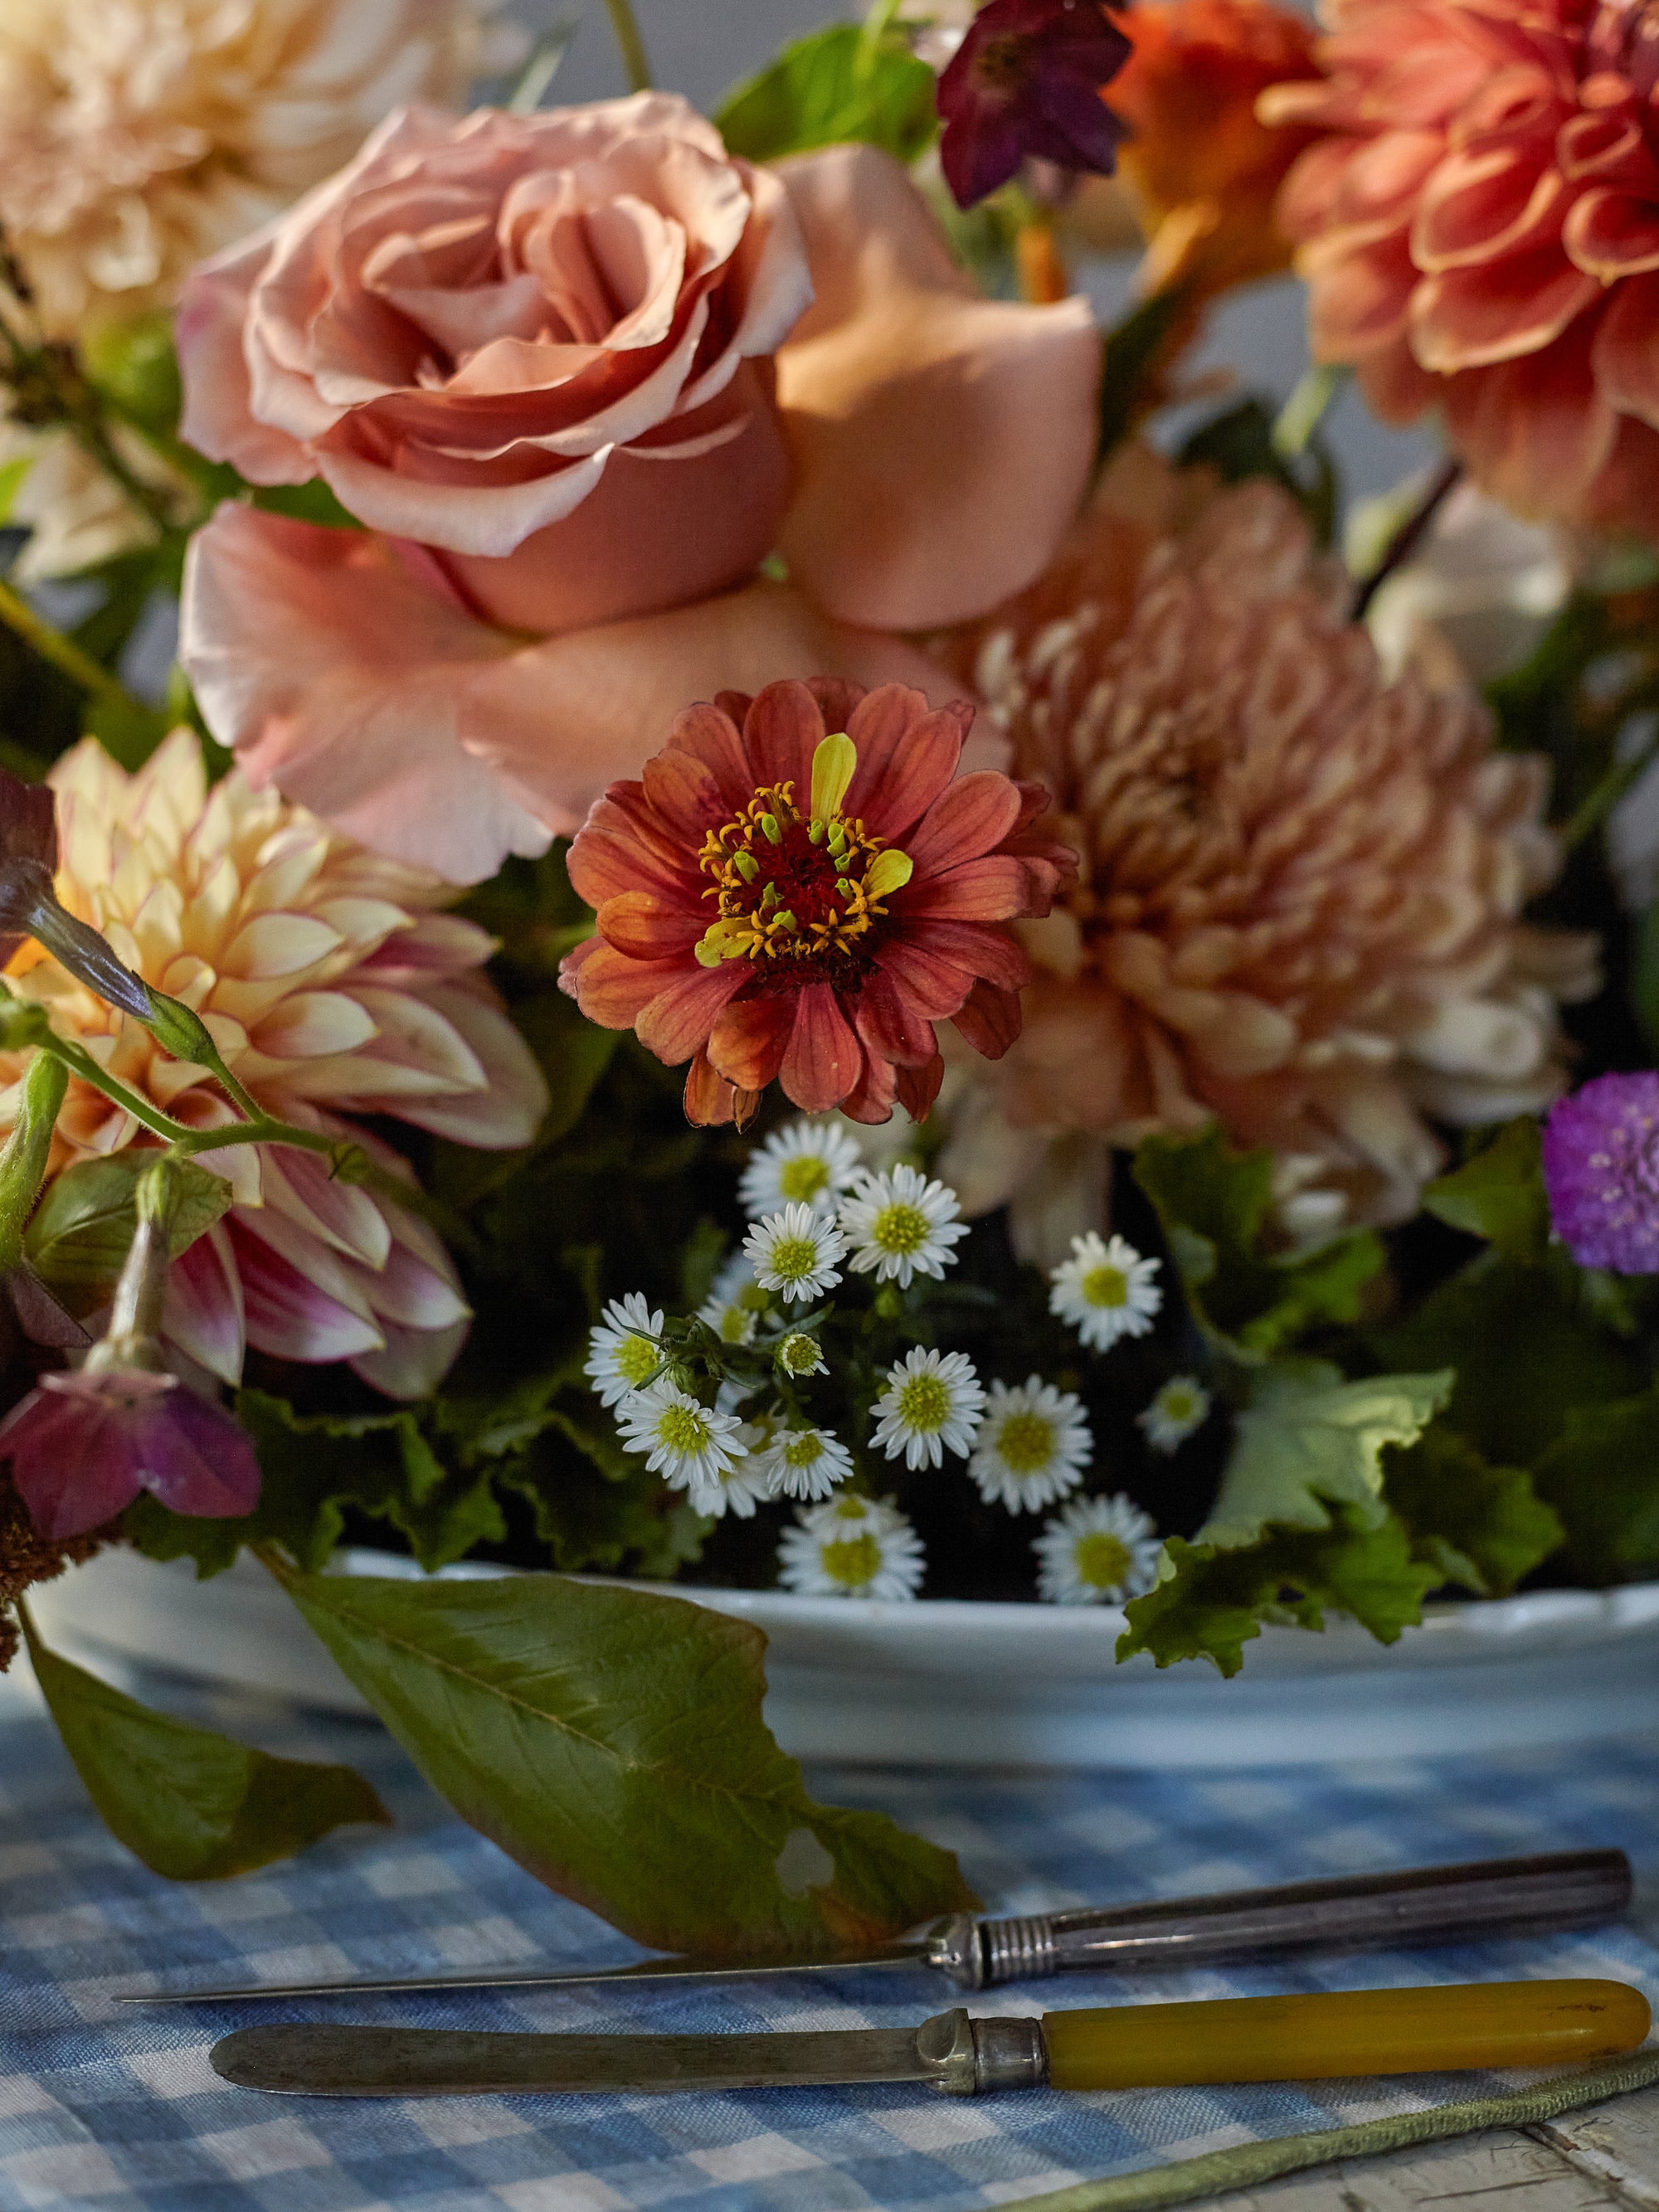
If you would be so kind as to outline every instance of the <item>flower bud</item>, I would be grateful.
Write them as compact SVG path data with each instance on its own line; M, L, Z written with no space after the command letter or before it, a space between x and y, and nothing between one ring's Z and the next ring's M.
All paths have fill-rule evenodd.
M181 1000L148 988L149 1010L138 1016L163 1048L175 1059L194 1065L214 1066L220 1060L219 1050L201 1017Z
M779 1343L775 1352L775 1364L779 1373L792 1379L799 1380L827 1370L821 1347L815 1338L803 1332L792 1332Z

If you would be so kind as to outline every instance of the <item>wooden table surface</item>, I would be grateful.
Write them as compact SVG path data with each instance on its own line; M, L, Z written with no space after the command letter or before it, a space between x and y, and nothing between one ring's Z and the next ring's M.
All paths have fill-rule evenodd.
M1478 2200L1509 2196L1522 2212L1659 2212L1659 2087L1523 2130L1498 2129L1381 2156L1331 2165L1249 2191L1237 2191L1194 2209L1194 2212L1418 2212L1418 2208L1468 2204L1469 2212L1484 2212Z

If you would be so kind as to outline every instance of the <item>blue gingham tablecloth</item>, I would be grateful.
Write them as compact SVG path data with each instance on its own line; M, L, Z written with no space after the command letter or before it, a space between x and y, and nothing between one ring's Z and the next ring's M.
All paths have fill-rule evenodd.
M0 2212L632 2212L632 2207L693 2207L703 2212L842 2212L842 2207L955 2212L1202 2151L1477 2094L1522 2076L957 2100L903 2087L718 2095L340 2100L265 2097L219 2082L205 2056L216 2038L254 2019L326 2018L472 2027L681 2031L854 2027L915 2021L953 2000L930 1976L851 1972L809 1988L465 1994L144 2011L113 2004L112 1993L152 1978L250 1980L543 1958L623 1962L633 1948L589 1915L548 1893L447 1812L374 1725L224 1700L149 1681L144 1693L287 1753L347 1759L370 1775L398 1818L396 1831L345 1830L301 1858L227 1883L177 1886L151 1876L103 1831L46 1720L16 1683L0 1682ZM1633 1738L1564 1753L1255 1771L1020 1775L854 1770L813 1774L820 1797L879 1808L955 1850L989 1906L1017 1911L1548 1848L1622 1844L1643 1869L1659 1869L1659 1740ZM1154 1978L1081 1977L986 1993L975 2008L1012 2012L1160 1998L1552 1974L1611 1976L1638 1982L1659 2002L1659 1946L1635 1924L1540 1940Z

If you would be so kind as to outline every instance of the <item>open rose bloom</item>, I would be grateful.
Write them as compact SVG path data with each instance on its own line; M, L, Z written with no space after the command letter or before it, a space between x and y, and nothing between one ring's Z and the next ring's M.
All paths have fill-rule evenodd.
M675 94L657 94L532 116L404 110L289 215L196 273L179 325L188 441L261 484L324 481L371 534L323 529L228 505L191 546L181 653L210 725L246 770L385 853L465 882L575 830L607 782L641 767L653 738L688 700L811 672L953 696L951 681L898 635L978 614L1040 570L1080 497L1092 457L1099 342L1082 299L1034 308L982 299L901 167L872 147L838 145L762 170L727 155L716 131ZM788 581L757 573L776 551Z

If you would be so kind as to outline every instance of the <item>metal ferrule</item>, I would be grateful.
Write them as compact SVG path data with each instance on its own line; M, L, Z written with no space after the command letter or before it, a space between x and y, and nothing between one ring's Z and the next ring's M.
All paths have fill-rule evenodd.
M972 2019L963 2008L957 2008L927 2021L916 2033L916 2051L927 2068L927 2081L944 2094L962 2095L1046 2086L1048 2079L1048 2053L1040 2021L1026 2017Z
M1056 1954L1053 1917L1044 1915L987 1919L963 1913L939 1923L930 1933L927 1961L959 1989L980 1989L1015 1980L1045 1978L1059 1971L1061 1962Z

